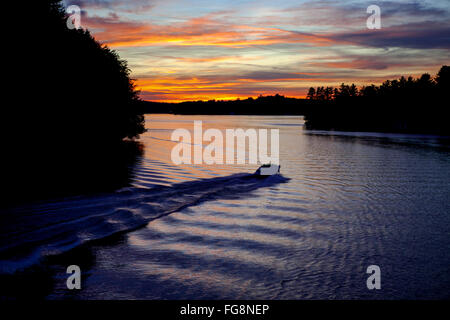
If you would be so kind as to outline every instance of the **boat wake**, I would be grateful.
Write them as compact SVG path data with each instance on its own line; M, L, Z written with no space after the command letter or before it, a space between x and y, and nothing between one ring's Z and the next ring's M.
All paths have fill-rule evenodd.
M11 274L36 264L46 257L59 254L91 241L100 239L120 233L131 231L144 226L151 221L190 206L206 201L220 199L235 199L248 196L250 192L259 188L272 186L290 180L280 175L269 176L263 179L251 174L236 174L228 176L179 183L169 186L158 186L150 189L142 188L126 188L111 194L70 198L60 201L16 207L0 213L0 274Z

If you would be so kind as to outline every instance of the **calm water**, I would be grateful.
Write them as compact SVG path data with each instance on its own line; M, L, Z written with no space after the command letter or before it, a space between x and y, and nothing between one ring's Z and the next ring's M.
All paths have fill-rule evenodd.
M147 119L148 132L140 139L145 145L145 153L133 170L133 185L111 194L76 198L20 208L7 214L17 218L14 227L2 232L0 251L20 252L19 256L2 260L2 271L11 273L26 265L34 265L40 257L74 248L85 242L121 231L129 231L104 243L96 243L65 254L64 259L48 262L53 285L45 294L50 298L114 299L381 299L450 298L450 151L440 139L422 136L354 133L333 133L304 131L302 117L232 116L193 116L149 115ZM203 166L173 165L169 154L175 144L169 137L175 128L192 129L194 120L203 120L203 128L280 128L280 148L281 176L261 180L250 176L258 166L252 165ZM74 292L65 288L65 267L70 264L80 264L84 275L81 291ZM381 268L381 290L369 291L366 286L366 268L373 263Z

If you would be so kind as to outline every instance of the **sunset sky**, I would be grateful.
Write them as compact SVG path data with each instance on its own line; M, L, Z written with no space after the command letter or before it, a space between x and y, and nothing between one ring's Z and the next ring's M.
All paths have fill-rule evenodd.
M127 61L143 99L155 101L177 101L244 98L277 93L292 97L304 97L309 87L321 85L338 85L343 82L361 85L375 83L405 75L416 76L425 72L435 74L441 65L450 63L450 0L390 1L358 1L342 0L338 1L266 0L132 0L128 1L114 0L65 0L64 6L77 4L82 9L81 26L90 30L96 39L118 51L121 57ZM366 21L370 14L366 13L367 7L376 3L381 9L381 30L369 30L366 26Z

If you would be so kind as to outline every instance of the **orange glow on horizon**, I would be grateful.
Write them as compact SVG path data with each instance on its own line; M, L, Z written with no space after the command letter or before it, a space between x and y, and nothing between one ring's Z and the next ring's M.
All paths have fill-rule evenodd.
M295 78L263 79L257 79L239 78L226 81L214 80L199 77L185 78L180 78L164 76L162 77L139 79L135 81L136 89L140 91L141 98L147 101L172 103L193 101L226 100L234 100L239 99L244 100L250 97L254 99L261 95L266 96L272 96L278 94L290 98L294 98L305 99L309 87L323 86L325 82L327 85L336 87L340 85L342 81L330 78L323 77L311 79ZM373 84L369 81L358 81L358 87ZM271 89L263 87L267 84ZM291 86L294 81L297 86ZM272 89L277 86L281 89Z
M204 101L204 102L212 100L221 101L231 101L239 99L241 100L245 100L249 98L257 99L259 96L238 95L234 96L221 95L216 94L209 96L193 95L189 95L171 96L171 98L163 99L143 99L143 100L151 102L174 103L188 102L199 101ZM304 95L297 95L299 96L279 94L288 98L292 98L303 99L307 97ZM264 93L263 96L272 96L278 93Z
M141 97L147 101L175 103L178 102L220 100L235 100L239 99L244 100L250 97L255 99L260 95L265 96L279 94L287 97L304 98L306 94L295 89L271 90L267 90L262 88L242 90L242 86L246 84L259 83L267 82L264 80L256 80L244 79L232 80L235 82L225 81L217 81L195 77L184 79L180 79L173 77L160 77L152 79L139 79L135 81L136 87L141 93ZM156 98L147 98L146 95L150 95L154 92L160 92ZM275 79L270 82L290 81L293 79ZM240 89L245 92L239 92Z

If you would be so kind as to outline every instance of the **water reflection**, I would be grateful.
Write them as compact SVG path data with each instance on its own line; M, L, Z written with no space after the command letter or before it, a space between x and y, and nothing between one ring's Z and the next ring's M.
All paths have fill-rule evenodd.
M97 145L89 147L74 146L72 150L68 145L62 150L54 149L48 150L44 149L38 150L21 159L11 158L15 161L1 181L7 186L4 192L4 200L0 205L0 209L24 204L37 201L56 199L76 195L85 195L106 192L111 192L130 185L133 180L133 170L142 158L144 151L144 144L137 141L129 141L112 146ZM33 146L33 149L39 149L39 146ZM22 147L26 149L20 152L26 152L27 146Z
M94 244L89 246L92 263L87 264L83 290L70 297L64 287L64 263L51 265L55 284L48 297L56 299L64 298L217 299L256 298L267 299L334 299L448 298L450 290L450 214L450 162L444 139L430 140L426 137L370 134L368 138L363 134L306 132L301 117L201 116L205 128L280 128L280 154L282 177L264 182L248 178L255 166L232 166L172 165L169 152L176 142L169 141L172 130L183 127L189 129L198 116L153 115L147 117L148 132L141 138L146 151L134 167L131 185L101 198L77 200L77 205L85 214L87 207L102 215L107 207L123 218L139 215L153 219L150 223L107 244ZM366 289L366 267L372 264L380 265L382 272L382 291L373 292ZM48 204L41 212L48 212Z

